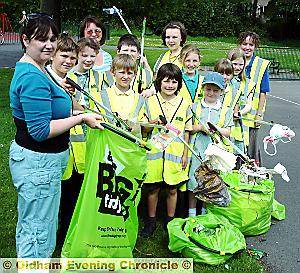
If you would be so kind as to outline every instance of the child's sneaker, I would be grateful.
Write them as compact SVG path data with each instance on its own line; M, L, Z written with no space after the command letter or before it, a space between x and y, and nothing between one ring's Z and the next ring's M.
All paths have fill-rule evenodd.
M152 236L157 227L156 222L156 217L148 217L144 222L144 226L140 233L140 236L144 238L148 238L148 237Z
M167 229L167 227L168 223L174 219L174 215L173 217L167 216L167 217L165 221L163 226L166 231Z

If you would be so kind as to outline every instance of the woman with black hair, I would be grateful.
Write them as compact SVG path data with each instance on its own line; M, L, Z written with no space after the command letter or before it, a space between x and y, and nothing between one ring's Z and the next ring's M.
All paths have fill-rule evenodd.
M70 96L55 84L47 75L45 65L54 54L57 44L58 30L51 17L45 14L36 13L28 15L20 36L23 49L25 53L16 66L10 89L10 104L16 128L16 136L10 147L9 162L12 179L18 193L18 221L16 231L16 240L17 256L23 258L47 258L51 256L55 248L57 227L61 188L61 178L68 161L69 150L69 129L76 125L86 123L89 127L103 129L100 124L101 116L94 114L86 113L75 116L71 114L72 102Z

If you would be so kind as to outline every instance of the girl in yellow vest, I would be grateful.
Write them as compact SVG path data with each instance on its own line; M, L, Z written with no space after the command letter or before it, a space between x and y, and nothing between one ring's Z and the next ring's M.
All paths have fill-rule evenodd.
M184 44L186 41L187 36L187 32L184 26L181 22L169 22L171 23L167 24L163 30L162 35L162 39L163 45L167 46L170 49L166 52L161 54L154 66L154 75L156 75L160 66L161 66L166 63L172 63L176 65L180 68L182 68L182 64L180 60L180 55L181 49Z
M172 220L175 214L177 199L177 189L181 186L185 184L188 179L188 154L187 149L177 137L163 152L155 147L147 155L148 172L144 184L148 192L147 200L148 208L148 216L145 221L143 230L141 232L141 236L148 237L152 235L156 228L156 211L160 189L164 186L167 191L167 217L165 222L165 226ZM158 72L155 82L155 86L158 92L147 100L145 106L145 110L150 122L155 123L160 122L161 118L158 116L162 116L166 121L181 131L181 135L184 137L186 142L189 142L189 132L192 128L191 113L189 103L177 94L182 86L182 73L178 66L168 63L161 66ZM159 133L154 128L152 134ZM149 134L152 129L145 129Z
M270 90L270 86L268 68L270 61L259 57L254 54L255 50L259 45L259 35L254 32L248 31L240 33L238 40L239 47L244 51L246 58L246 66L245 70L247 78L249 78L256 83L252 103L252 107L250 111L245 117L256 120L262 120L265 111L266 101L266 95ZM255 159L257 164L259 165L260 157L257 140L259 125L252 122L244 122L249 128L249 141L248 154L250 158Z
M182 87L179 92L179 95L186 99L191 104L196 101L200 100L203 96L202 88L202 84L204 77L199 74L199 67L201 59L200 51L197 46L192 44L188 44L183 47L180 54L180 59L182 63L183 69L182 68L183 74L183 82Z
M255 83L246 77L245 73L246 59L244 52L239 48L235 48L228 53L228 59L232 62L234 73L234 77L232 81L235 81L239 84L240 96L234 108L234 126L231 131L231 136L234 140L235 145L239 147L241 151L246 152L246 148L249 143L249 127L245 126L244 121L240 118L247 114L251 110L252 106L253 90L255 87Z
M220 131L223 135L228 137L230 134L230 127L233 126L232 117L232 112L228 111L223 111L220 96L225 88L225 81L221 74L214 72L209 72L204 78L203 82L204 98L193 104L192 108L194 117L195 117L193 127L191 141L197 154L200 154L201 158L205 160L205 150L212 141L210 137L207 133L207 122L210 122L218 126ZM196 210L197 200L193 192L197 186L197 182L194 176L196 169L199 167L200 163L198 159L192 155L191 165L189 172L188 190L189 192L189 216L196 216Z

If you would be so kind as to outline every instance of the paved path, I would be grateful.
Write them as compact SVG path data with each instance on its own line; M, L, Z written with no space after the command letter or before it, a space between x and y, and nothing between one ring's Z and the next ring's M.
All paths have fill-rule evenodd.
M296 134L296 138L290 143L286 144L278 143L278 154L272 158L263 152L263 161L266 167L273 167L279 162L286 166L291 180L289 184L276 177L276 197L278 201L286 205L286 220L276 223L266 235L249 238L247 239L248 245L266 251L269 255L264 259L269 268L269 272L274 273L295 273L300 272L300 203L299 199L300 187L300 123L300 81L295 81L289 82L271 81L272 95L268 97L268 106L265 120L272 120L276 122L288 125ZM15 63L22 55L21 45L11 45L9 46L0 46L0 67L14 67ZM261 139L268 134L267 128L261 128L260 137Z
M276 186L276 191L275 195L277 200L286 205L286 219L273 225L268 233L262 236L253 237L247 239L248 245L267 252L268 256L264 259L268 266L271 273L295 273L300 272L300 200L299 196L300 190L300 143L299 139L300 135L300 81L289 82L283 81L271 81L271 88L272 92L268 99L267 112L265 116L265 120L271 120L288 126L297 134L292 142L287 144L280 143L277 145L278 151L276 156L271 157L263 152L263 164L267 167L274 167L279 161L286 167L291 181L287 183L275 176ZM260 139L268 134L267 128L261 128Z

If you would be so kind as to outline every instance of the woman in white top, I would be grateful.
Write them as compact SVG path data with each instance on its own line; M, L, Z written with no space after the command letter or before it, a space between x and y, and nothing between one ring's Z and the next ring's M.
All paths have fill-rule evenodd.
M93 39L99 43L100 47L105 43L106 33L106 31L103 24L99 21L97 17L93 16L87 16L82 22L80 29L80 38L89 38ZM112 57L109 53L105 51L100 48L99 52L97 55L95 63L93 67L93 70L102 72L109 71L111 66L112 61Z

